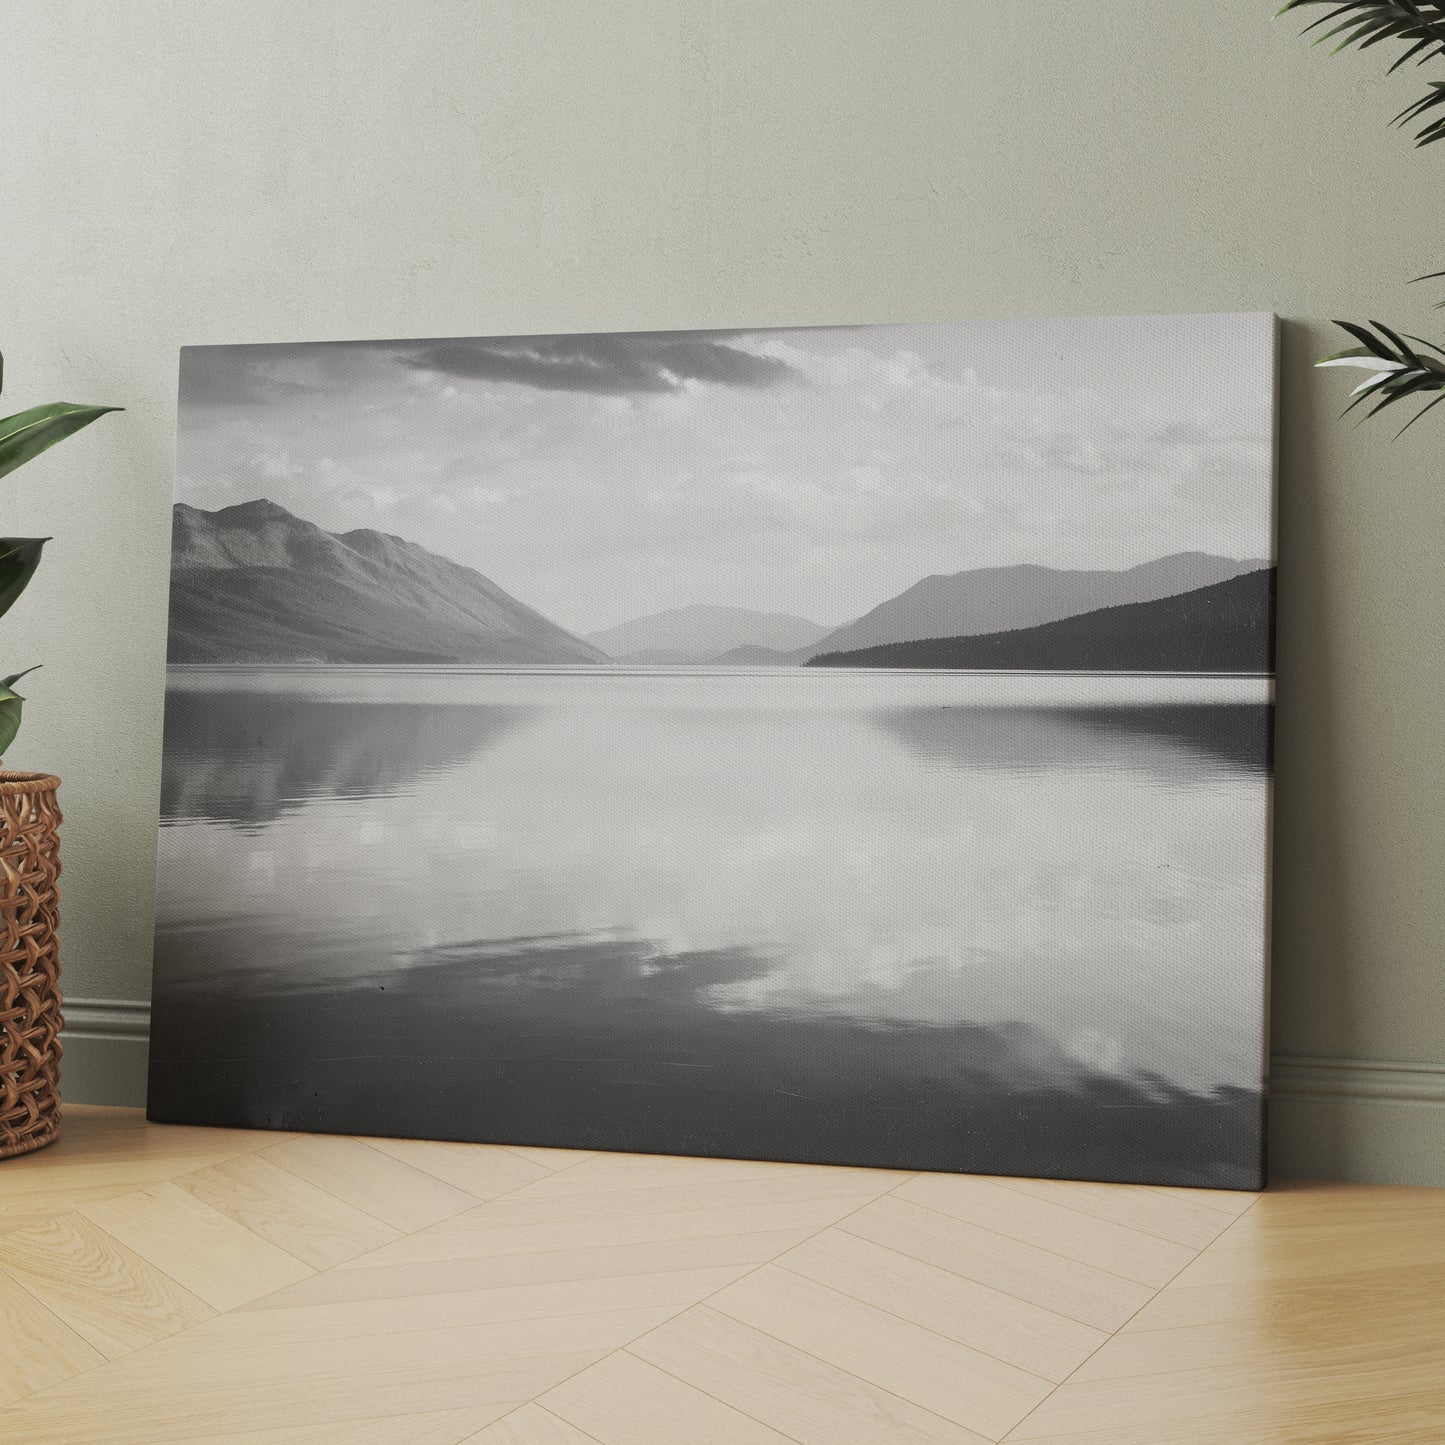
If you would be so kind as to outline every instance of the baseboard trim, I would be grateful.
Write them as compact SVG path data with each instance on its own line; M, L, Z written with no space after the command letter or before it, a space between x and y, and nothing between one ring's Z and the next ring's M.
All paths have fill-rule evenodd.
M1349 1098L1417 1103L1445 1104L1445 1065L1279 1055L1272 1057L1270 1084L1272 1097Z
M1270 1155L1272 1172L1278 1176L1341 1179L1391 1183L1445 1185L1445 1064L1277 1055L1270 1060ZM139 1106L144 1104L150 1016L150 1003L138 1000L77 998L66 1000L62 1092L71 1102Z
M1445 1065L1281 1055L1272 1060L1269 1115L1269 1166L1274 1177L1334 1179L1393 1184L1445 1186Z
M148 1042L151 1008L149 1001L65 998L63 1002L64 1034L66 1038L95 1038L130 1039Z
M143 1107L146 1101L146 1082L151 1009L148 1001L116 999L65 998L61 1007L65 1022L62 1032L61 1099L72 1103Z

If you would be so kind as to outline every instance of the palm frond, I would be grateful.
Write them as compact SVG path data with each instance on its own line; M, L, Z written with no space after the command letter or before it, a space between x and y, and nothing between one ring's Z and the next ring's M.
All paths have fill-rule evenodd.
M1321 359L1316 365L1321 367L1340 366L1363 368L1373 373L1351 392L1352 399L1345 409L1346 414L1363 403L1373 403L1365 416L1370 417L1413 396L1431 393L1445 393L1445 352L1441 352L1442 360L1414 348L1400 335L1375 320L1365 326L1336 320L1337 325L1360 344ZM1438 395L1401 428L1401 432L1445 397ZM1439 352L1439 347L1415 337L1408 338L1423 348Z
M1352 46L1362 50L1386 41L1403 42L1407 48L1389 65L1389 73L1412 60L1419 64L1445 56L1445 4L1440 0L1288 0L1276 13L1277 17L1310 6L1323 6L1329 9L1304 28L1305 35L1324 25L1328 27L1313 38L1312 45L1334 40L1332 55ZM1445 82L1431 82L1427 94L1400 112L1391 123L1402 126L1425 119L1426 123L1416 136L1416 144L1422 146L1445 138L1445 116L1429 114L1445 102Z

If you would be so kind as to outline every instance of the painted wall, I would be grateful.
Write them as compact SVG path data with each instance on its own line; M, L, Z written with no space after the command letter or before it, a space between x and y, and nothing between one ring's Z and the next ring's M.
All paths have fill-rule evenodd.
M1072 0L1039 18L983 0L380 0L3 1L6 71L0 87L0 335L14 408L57 397L129 407L6 482L6 527L56 536L44 572L6 624L6 665L44 661L11 763L63 774L69 1097L130 1099L139 1086L148 981L176 359L182 343L1126 312L1275 310L1284 317L1275 1023L1278 1161L1286 1169L1445 1180L1444 809L1441 804L1445 419L1389 441L1394 426L1339 424L1343 379L1308 366L1337 342L1327 318L1375 316L1414 331L1445 332L1428 304L1445 286L1406 288L1406 278L1445 266L1437 219L1445 151L1418 153L1385 123L1423 84L1415 71L1386 82L1379 58L1310 53L1270 0Z

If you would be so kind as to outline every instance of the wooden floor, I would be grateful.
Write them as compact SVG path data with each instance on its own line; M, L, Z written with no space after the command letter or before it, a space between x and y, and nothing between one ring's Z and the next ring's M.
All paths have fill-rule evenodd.
M1445 1190L1302 1184L1256 1195L152 1126L136 1111L70 1108L57 1146L0 1166L0 1439L8 1445L117 1445L198 1440L244 1445L460 1445L856 1445L999 1441L1086 1445L1247 1445L1445 1441Z

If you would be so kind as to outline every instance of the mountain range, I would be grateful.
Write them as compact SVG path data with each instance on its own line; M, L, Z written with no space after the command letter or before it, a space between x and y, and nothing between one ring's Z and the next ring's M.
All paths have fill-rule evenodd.
M560 665L595 664L798 666L816 659L827 665L957 667L1034 666L1026 662L900 661L896 647L927 647L927 657L972 657L1075 656L1074 662L1039 666L1103 667L1103 662L1077 660L1107 653L1099 616L1255 577L1268 565L1190 552L1122 570L1063 570L1033 565L987 568L924 578L850 622L832 628L797 615L699 604L651 614L584 636L569 632L476 571L391 534L365 529L332 534L264 499L209 512L179 503L174 506L169 661L175 663L294 663ZM1206 606L1142 613L1144 631L1175 626L1190 634L1216 626ZM1242 608L1253 595L1254 583L1236 589ZM1267 630L1269 611L1263 603L1254 621ZM1200 647L1224 647L1221 639L1195 638Z
M693 605L652 614L586 635L586 640L619 662L650 664L705 664L732 650L752 646L783 652L807 648L830 634L835 629L798 616L734 607Z
M174 507L168 661L175 663L243 662L589 664L607 661L601 651L534 611L479 573L400 538L367 528L333 535L264 499L209 512L180 504Z
M788 653L765 655L753 648L714 660L735 665L784 665L806 663L812 656L938 637L972 636L1032 627L1103 608L1180 594L1264 567L1269 564L1193 552L1176 554L1123 570L1065 570L1030 564L976 569L925 578L812 644Z
M959 670L1266 673L1273 671L1272 619L1274 602L1275 568L1267 567L1173 596L1111 606L1037 626L978 635L936 638L886 644L876 647L819 654L808 665Z

